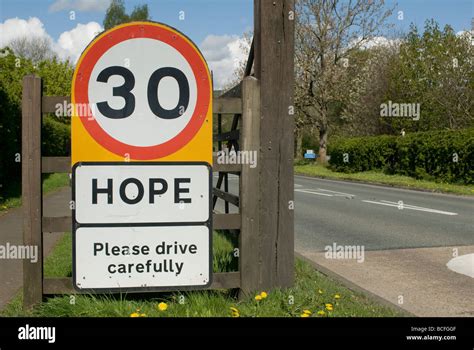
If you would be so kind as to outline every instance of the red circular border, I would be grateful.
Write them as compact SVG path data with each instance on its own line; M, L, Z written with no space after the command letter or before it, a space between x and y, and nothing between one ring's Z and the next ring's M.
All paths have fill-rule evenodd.
M109 135L98 123L95 119L84 116L79 116L84 126L94 140L108 150L123 157L128 153L131 159L142 160L147 160L161 158L176 152L188 143L194 137L201 127L206 117L210 101L210 88L207 65L197 49L184 35L173 29L160 24L141 23L128 25L111 30L89 46L81 58L77 70L77 75L73 83L75 103L84 103L89 106L88 85L93 68L102 55L113 46L128 39L137 38L148 38L162 41L179 51L188 62L196 78L197 90L197 97L195 110L190 120L182 131L170 140L158 145L144 147L129 145L118 140Z

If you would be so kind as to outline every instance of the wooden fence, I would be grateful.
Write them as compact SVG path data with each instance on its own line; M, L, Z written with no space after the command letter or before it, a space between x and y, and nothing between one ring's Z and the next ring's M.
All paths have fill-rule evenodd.
M213 111L218 117L218 132L215 138L221 150L221 142L229 140L233 148L258 152L258 162L255 168L239 164L219 164L214 158L213 171L219 174L217 186L213 191L215 204L218 198L224 199L225 213L213 213L213 228L219 230L230 230L239 233L239 272L213 273L213 282L209 289L222 289L239 288L244 295L257 290L269 290L274 287L287 287L292 285L294 277L293 192L293 118L289 111L292 104L293 78L293 21L290 14L293 9L293 0L283 0L275 1L255 0L254 16L255 22L254 38L246 70L246 76L241 83L227 94L213 100ZM41 129L43 113L54 113L56 104L70 103L70 98L66 96L42 96L42 79L31 74L23 78L22 115L22 195L24 216L23 231L24 245L37 245L39 254L38 263L24 260L23 277L24 307L29 308L42 300L44 295L77 293L72 284L72 278L43 278L43 236L53 232L70 232L72 228L72 217L44 217L42 209L42 173L70 173L71 162L69 157L41 157ZM239 175L239 197L228 192L228 173ZM224 132L222 128L222 117L231 114L233 118L231 130ZM234 214L229 213L229 203L239 207L239 212Z

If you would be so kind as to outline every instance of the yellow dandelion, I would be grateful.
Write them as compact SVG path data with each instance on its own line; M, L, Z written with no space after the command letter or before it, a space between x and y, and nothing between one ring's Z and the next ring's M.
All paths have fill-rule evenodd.
M168 307L168 305L166 303L162 302L158 304L157 307L160 311L166 311Z
M334 297L335 299L339 299L342 297L338 294L335 294Z
M329 303L325 304L325 306L328 311L332 311L333 309L333 305Z
M305 318L310 317L310 314L304 313L300 315L300 317Z
M146 317L148 316L144 313L143 313L138 316L140 317Z
M267 298L268 294L267 293L263 291L263 292L260 293L260 295L262 298L263 299Z
M135 318L135 317L139 317L141 315L139 313L135 312L131 314L130 313L130 317Z
M234 307L230 307L231 312L231 316L234 317L240 317L240 314L238 309Z
M323 292L320 288L318 291L319 294L323 294Z
M306 309L307 310L303 310L303 313L310 315L313 313L311 311Z
M319 310L317 314L321 316L324 316L326 314L324 310L320 310L320 312Z
M255 298L256 301L261 301L262 300L262 296L260 295L256 295Z

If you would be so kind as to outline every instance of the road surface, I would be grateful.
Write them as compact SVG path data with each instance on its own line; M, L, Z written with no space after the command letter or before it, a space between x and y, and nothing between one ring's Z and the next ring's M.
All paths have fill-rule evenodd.
M418 316L474 316L474 228L474 198L424 192L350 182L337 181L299 176L295 176L295 250L306 258L348 281ZM341 258L328 257L325 250L327 246L364 248L363 260L345 256ZM229 186L230 192L238 194L238 177L230 176ZM220 199L216 210L223 212L223 205ZM238 212L238 208L231 205L231 212Z
M297 250L323 251L326 246L335 243L343 245L363 245L366 250L383 250L388 249L474 245L474 198L424 192L350 182L337 181L299 176L295 176L295 246ZM229 175L229 189L231 193L238 194L238 176ZM223 211L223 203L220 199L216 210ZM231 212L239 212L235 206L230 205ZM214 176L214 185L216 184L217 176Z
M468 245L474 244L474 199L470 198L363 184L295 176L295 232L297 249L310 249L314 251L323 251L324 247L335 243L343 245L364 245L366 250L371 250Z

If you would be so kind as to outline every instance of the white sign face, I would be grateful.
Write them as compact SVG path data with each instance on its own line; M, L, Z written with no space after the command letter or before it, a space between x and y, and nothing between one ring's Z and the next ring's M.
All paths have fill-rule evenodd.
M92 111L97 122L104 131L115 139L126 144L143 147L153 146L168 141L179 134L190 121L196 106L197 98L197 84L192 68L184 56L177 50L171 46L161 41L148 38L137 38L124 41L112 47L101 56L95 64L89 79L88 90L89 101L93 107ZM161 108L165 110L171 115L164 118L158 112ZM122 87L123 92L117 94L116 87ZM113 112L120 111L125 107L127 111L121 112Z
M156 226L126 227L79 227L75 233L75 257L74 286L80 290L92 290L96 291L102 289L113 290L126 289L130 290L148 288L154 289L162 287L178 287L182 289L189 286L198 286L205 287L210 284L210 228L200 224L199 226Z
M205 163L114 163L79 163L75 165L73 172L73 198L76 207L75 214L75 221L80 224L125 224L148 223L177 223L182 222L193 223L204 223L210 219L211 207L210 188L211 168Z

